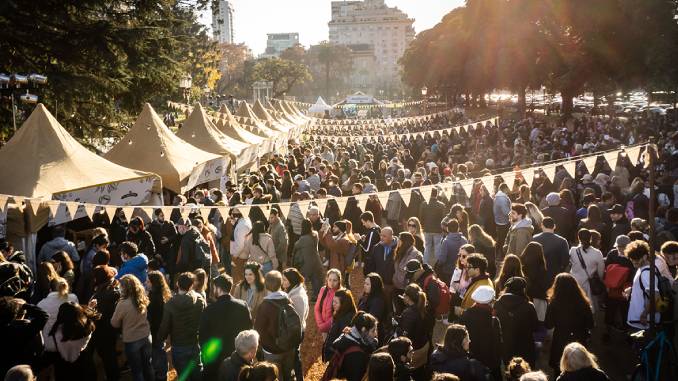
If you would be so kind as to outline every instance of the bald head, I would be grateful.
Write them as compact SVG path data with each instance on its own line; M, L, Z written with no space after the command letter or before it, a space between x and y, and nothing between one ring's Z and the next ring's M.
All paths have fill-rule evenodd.
M380 232L380 238L382 243L389 244L393 241L393 229L390 227L383 227Z

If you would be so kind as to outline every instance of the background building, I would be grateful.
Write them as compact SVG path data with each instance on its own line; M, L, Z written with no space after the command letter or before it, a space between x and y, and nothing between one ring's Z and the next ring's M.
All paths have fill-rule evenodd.
M369 84L365 84L362 88L372 88L385 91L390 97L402 92L402 84L400 78L398 61L415 35L413 26L414 20L402 11L395 7L388 7L383 0L366 0L364 1L332 1L331 6L331 20L329 24L329 39L331 43L352 46L371 45L377 69ZM354 58L360 61L354 64L355 69L364 71L365 54L354 54ZM359 74L353 78L361 78ZM359 49L364 53L366 49Z
M267 35L267 47L264 53L260 57L264 58L269 57L277 57L286 49L294 46L299 43L299 33L271 33Z
M232 44L234 40L234 36L233 17L234 9L230 1L223 0L219 0L217 6L213 8L212 27L214 40L221 44L225 43Z

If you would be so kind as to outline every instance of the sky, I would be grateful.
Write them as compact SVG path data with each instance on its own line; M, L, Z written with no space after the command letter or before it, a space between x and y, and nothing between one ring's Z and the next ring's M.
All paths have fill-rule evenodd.
M329 30L327 24L330 20L331 14L331 0L235 0L231 2L235 9L234 15L235 43L244 43L252 50L255 55L259 55L265 50L267 33L277 33L298 32L300 36L300 41L305 47L328 39ZM402 10L415 20L414 27L417 33L435 26L442 18L449 11L464 4L464 0L386 0L386 4L391 7L395 6ZM211 11L201 13L200 22L211 27Z

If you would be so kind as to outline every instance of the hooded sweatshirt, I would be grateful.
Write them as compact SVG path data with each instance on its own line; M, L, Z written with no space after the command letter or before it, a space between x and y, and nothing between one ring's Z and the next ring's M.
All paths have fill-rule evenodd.
M137 255L124 262L123 262L115 279L120 279L124 275L131 274L137 277L143 285L147 281L148 259L145 254L137 254Z
M180 293L175 295L165 304L164 308L162 321L158 333L158 338L162 343L169 336L171 337L172 345L185 347L198 344L198 331L201 315L206 305L205 300L197 293L191 290L185 293Z
M276 291L268 294L260 306L254 324L254 329L260 333L260 342L262 349L266 352L273 354L281 354L286 352L275 343L278 336L278 328L279 308L275 304L281 305L292 304L287 294L282 291Z
M513 254L520 256L523 250L532 239L532 236L534 229L531 218L524 218L512 225L508 233L505 245L504 246L504 252L507 254Z

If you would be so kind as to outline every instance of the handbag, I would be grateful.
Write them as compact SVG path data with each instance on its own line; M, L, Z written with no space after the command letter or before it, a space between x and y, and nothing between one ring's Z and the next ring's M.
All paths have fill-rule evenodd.
M581 265L586 274L589 281L590 288L592 295L599 296L605 294L606 290L606 286L595 271L592 277L588 271L582 255L579 248L577 250L577 254Z

